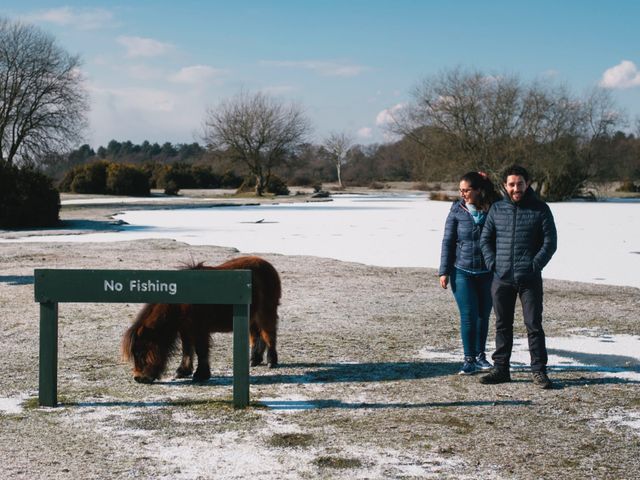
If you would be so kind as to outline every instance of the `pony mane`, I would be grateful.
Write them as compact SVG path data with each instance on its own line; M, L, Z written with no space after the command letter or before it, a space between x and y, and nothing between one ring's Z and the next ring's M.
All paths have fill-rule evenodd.
M204 269L206 268L205 263L204 261L197 262L192 256L190 259L191 260L180 262L177 267L180 270L199 270Z

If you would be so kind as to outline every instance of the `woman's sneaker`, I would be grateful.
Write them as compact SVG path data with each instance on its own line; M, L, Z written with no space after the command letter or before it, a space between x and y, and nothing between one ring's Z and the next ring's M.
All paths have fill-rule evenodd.
M480 353L476 358L476 363L477 369L482 371L486 371L490 370L493 366L492 365L489 361L487 361L485 353Z
M461 369L458 373L460 375L470 375L475 374L478 370L476 362L474 358L470 357L471 358L465 358L463 365Z

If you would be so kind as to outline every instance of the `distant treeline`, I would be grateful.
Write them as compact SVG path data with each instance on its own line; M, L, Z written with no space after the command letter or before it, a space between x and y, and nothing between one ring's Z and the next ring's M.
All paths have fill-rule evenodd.
M168 142L161 144L145 141L141 145L113 140L94 151L89 145L84 145L69 153L44 162L44 171L58 182L60 190L82 193L104 193L146 195L149 188L165 189L170 194L184 188L239 188L244 182L250 184L253 180L243 166L222 152L209 149L197 143L174 145ZM463 173L456 161L426 162L422 148L408 137L398 141L384 144L356 145L350 149L342 171L343 181L348 185L368 186L377 182L394 181L426 182L455 181ZM628 188L636 188L640 180L640 138L618 131L614 135L598 138L593 148L590 180L595 182L626 181ZM308 143L300 146L273 170L273 176L288 186L317 186L337 180L336 171L329 154L324 147Z

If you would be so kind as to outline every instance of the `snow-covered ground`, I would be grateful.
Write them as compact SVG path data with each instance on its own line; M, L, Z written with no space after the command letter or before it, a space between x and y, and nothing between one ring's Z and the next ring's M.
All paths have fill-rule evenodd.
M125 211L115 217L128 223L118 232L105 232L83 235L66 235L24 238L4 241L29 241L100 242L152 238L171 238L194 245L214 245L234 247L243 252L267 252L294 255L311 255L380 266L437 268L444 223L450 206L448 202L429 201L424 194L383 194L379 195L342 195L329 202L190 209L144 210ZM550 204L558 230L558 251L544 271L545 278L640 287L640 203L628 202L571 202Z
M271 252L292 255L310 255L381 266L437 267L444 221L450 206L447 202L428 201L424 194L363 195L338 195L332 202L302 203L233 207L157 210L137 210L120 213L117 218L126 222L122 231L81 235L63 235L43 237L26 237L16 241L103 242L147 238L170 238L196 245L206 244L235 247L244 252ZM550 203L556 222L559 239L558 251L544 272L545 277L559 279L640 287L640 203L575 203ZM595 336L587 332L578 332L575 336L548 339L550 369L583 368L634 381L640 381L640 336ZM526 341L516 339L512 361L515 367L529 364ZM425 358L459 359L460 353L429 352L427 348L421 355ZM0 399L0 411L11 412L18 408L19 400ZM279 402L265 398L265 404L277 410Z

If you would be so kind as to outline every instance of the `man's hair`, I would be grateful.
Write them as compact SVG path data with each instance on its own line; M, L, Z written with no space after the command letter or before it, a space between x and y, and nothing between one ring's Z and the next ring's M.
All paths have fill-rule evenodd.
M502 176L503 183L506 183L508 176L515 175L523 177L525 182L529 182L530 176L527 170L523 167L519 165L512 165L505 169Z

